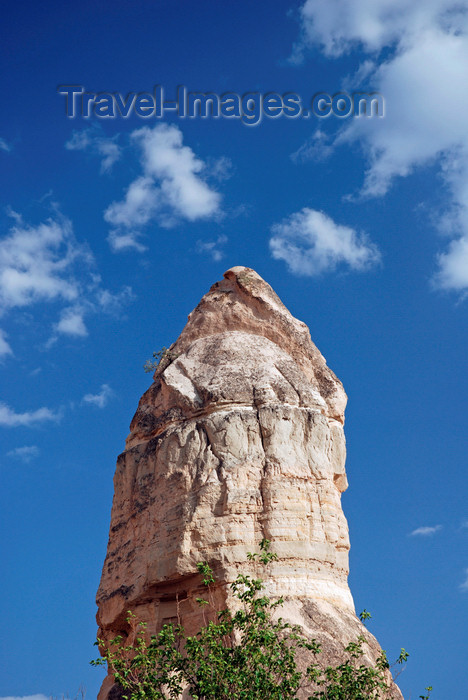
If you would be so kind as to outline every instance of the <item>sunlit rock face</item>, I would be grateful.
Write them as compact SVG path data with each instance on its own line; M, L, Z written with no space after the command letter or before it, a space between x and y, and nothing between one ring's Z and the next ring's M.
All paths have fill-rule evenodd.
M268 594L287 598L281 614L323 642L328 659L340 661L342 646L362 632L347 583L349 541L347 524L341 506L341 493L346 489L344 419L346 393L311 340L307 326L290 314L269 285L251 268L234 267L202 299L155 374L153 384L141 398L124 451L118 459L108 549L97 598L100 636L107 640L126 629L126 611L131 609L153 634L166 622L179 620L192 633L203 623L196 598L203 593L196 562L208 561L216 574L215 603L221 607L231 603L229 585L240 571L248 571L247 552L257 551L260 539L268 538L279 559L262 572ZM99 698L112 698L112 680L106 679ZM380 650L369 634L371 658Z

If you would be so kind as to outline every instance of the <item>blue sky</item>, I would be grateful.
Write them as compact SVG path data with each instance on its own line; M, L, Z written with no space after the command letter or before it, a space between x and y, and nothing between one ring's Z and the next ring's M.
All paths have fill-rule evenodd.
M4 574L0 698L42 700L86 687L88 699L95 698L103 675L87 663L95 654L95 595L107 544L114 467L139 398L151 381L141 368L152 352L174 341L199 298L233 265L252 266L271 284L294 315L309 324L313 339L349 393L346 424L349 488L342 500L351 531L350 584L357 610L372 610L370 628L393 659L404 645L411 657L399 681L406 698L416 698L430 683L438 700L466 700L465 680L468 589L467 430L468 159L467 132L468 6L451 0L330 0L226 3L143 0L106 2L8 4L3 13L0 166L3 174L0 206L1 512ZM164 118L68 118L57 85L80 84L89 92L151 92L160 83L171 100L178 84L192 91L223 93L297 93L305 103L316 93L379 91L385 99L385 117L265 118L254 127L236 119L182 119L168 112Z

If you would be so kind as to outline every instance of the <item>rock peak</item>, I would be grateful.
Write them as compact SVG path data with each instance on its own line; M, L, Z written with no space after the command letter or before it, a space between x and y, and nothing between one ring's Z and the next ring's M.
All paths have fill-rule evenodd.
M325 359L311 340L309 329L306 324L293 317L269 284L256 272L249 267L235 266L224 272L223 280L216 282L189 315L187 324L176 342L170 347L173 353L182 353L197 339L229 331L239 331L267 338L289 354L301 368L308 380L314 384L320 392L325 402L330 416L343 422L347 398L342 385L333 372L327 367Z

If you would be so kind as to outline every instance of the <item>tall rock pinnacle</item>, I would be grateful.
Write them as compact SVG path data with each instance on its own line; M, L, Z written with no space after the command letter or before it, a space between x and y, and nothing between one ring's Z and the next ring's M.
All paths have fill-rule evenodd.
M305 632L320 640L329 659L339 659L344 645L363 633L347 583L349 542L347 523L341 508L341 493L346 489L344 419L346 393L312 341L307 326L292 316L269 285L253 269L234 266L206 294L188 318L186 326L155 373L153 383L140 400L123 453L118 457L108 550L97 595L99 636L108 640L125 629L128 609L148 624L148 633L154 633L166 622L180 619L189 634L202 624L196 599L203 589L196 562L207 561L215 571L217 601L222 608L229 602L229 585L240 571L248 570L247 551L257 551L260 539L267 538L278 558L263 575L268 595L285 597L282 616L302 626ZM380 648L367 632L370 657L375 658ZM113 682L107 678L99 697L107 700ZM402 698L395 687L394 698Z

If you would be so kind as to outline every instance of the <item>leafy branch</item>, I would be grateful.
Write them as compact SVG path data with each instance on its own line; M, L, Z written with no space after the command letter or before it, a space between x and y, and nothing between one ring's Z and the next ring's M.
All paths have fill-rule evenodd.
M164 700L181 698L184 691L194 700L288 700L296 698L299 690L310 693L307 700L376 700L390 697L390 665L384 650L372 666L362 662L366 640L362 635L344 647L344 661L336 666L320 664L321 647L317 641L306 637L301 628L276 617L276 610L284 603L282 598L274 602L265 594L262 580L241 572L230 586L240 605L235 611L225 609L218 611L214 608L212 590L216 582L213 571L207 562L196 565L209 600L202 597L196 599L202 610L204 624L196 635L188 636L181 625L167 624L147 642L147 625L141 622L129 611L127 620L130 626L130 638L135 642L127 643L120 634L107 644L101 638L96 641L103 657L90 662L96 666L106 665L123 692L123 700ZM248 560L266 566L278 557L270 551L270 541L262 539L259 553L248 553ZM296 655L299 650L307 650L314 661L303 672L297 668ZM395 664L401 665L407 662L408 654L403 648ZM371 618L365 609L360 616L363 621ZM420 696L421 700L428 700L432 688L427 687L428 694ZM207 620L205 613L209 608L214 619Z

